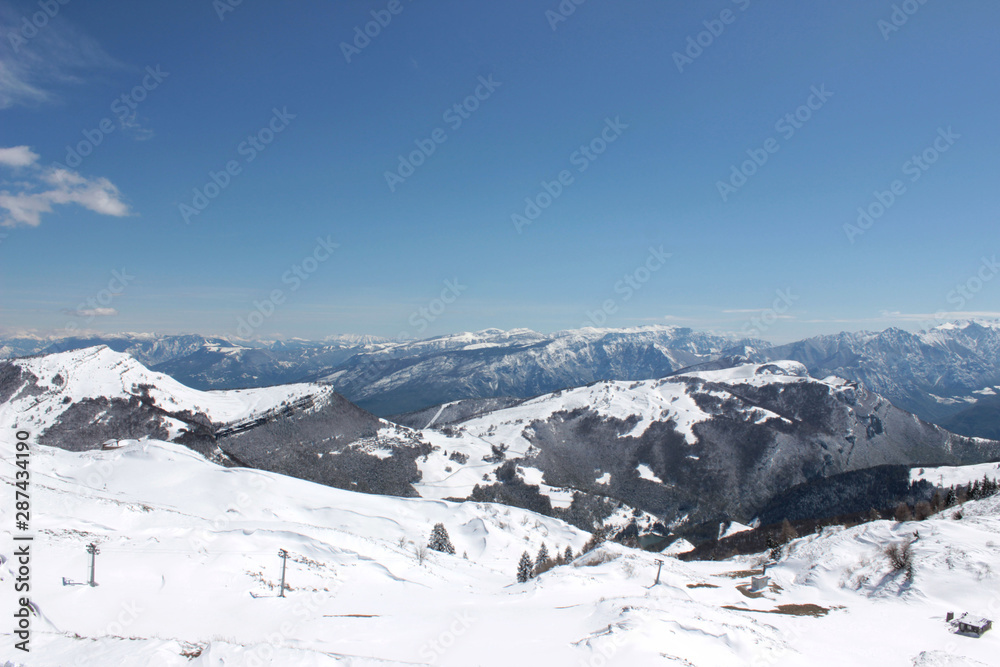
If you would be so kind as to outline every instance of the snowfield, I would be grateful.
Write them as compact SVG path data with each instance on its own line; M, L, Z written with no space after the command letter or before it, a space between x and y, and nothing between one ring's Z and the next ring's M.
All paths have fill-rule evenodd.
M993 480L1000 480L1000 463L986 463L975 465L926 468L916 468L911 471L911 482L923 480L944 487L967 485L977 481L981 482L985 476Z
M966 504L962 520L953 519L954 509L920 523L877 522L849 529L833 527L793 542L780 562L768 569L772 585L759 594L745 588L762 559L754 555L720 562L688 562L610 544L522 584L515 583L516 562L523 551L579 549L589 536L557 520L504 506L361 495L255 470L220 468L182 446L143 439L116 450L75 453L38 446L31 451L32 534L31 597L36 607L30 657L15 649L10 622L0 629L0 660L34 667L159 666L478 665L693 665L711 667L758 665L996 665L1000 639L995 630L978 639L953 634L943 618L949 610L1000 620L1000 497ZM12 503L0 504L1 586L10 591L15 575ZM914 538L914 579L891 569L883 547ZM448 529L457 554L417 553L438 521ZM0 443L2 492L13 497L12 444ZM279 548L289 551L286 598L278 597ZM96 587L88 587L88 542L97 544ZM0 614L12 619L14 597L5 593ZM653 586L658 558L664 561L658 586Z

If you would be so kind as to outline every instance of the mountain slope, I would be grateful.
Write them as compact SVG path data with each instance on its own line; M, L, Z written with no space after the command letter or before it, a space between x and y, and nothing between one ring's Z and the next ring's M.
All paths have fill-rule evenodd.
M679 369L716 357L742 342L736 339L677 327L651 326L624 330L584 329L545 335L527 330L502 331L492 330L389 345L359 353L337 367L318 372L310 378L329 382L352 401L378 414L387 415L414 411L443 403L472 398L525 398L602 379L637 380L661 377Z
M394 495L417 495L410 485L420 477L414 461L428 448L414 433L381 420L348 402L328 385L304 383L257 389L202 392L185 386L166 375L149 370L129 356L101 347L0 362L0 423L16 423L32 432L40 443L74 451L97 449L108 440L123 441L149 437L182 443L220 462L279 472L335 486Z
M989 321L965 321L942 325L928 331L913 333L895 328L876 333L864 332L821 336L764 350L759 355L766 360L791 359L803 363L815 377L835 375L861 383L901 407L932 421L937 421L962 411L986 395L996 393L990 388L1000 384L1000 323Z
M437 410L419 431L386 422L347 401L328 385L306 383L259 389L201 392L147 369L129 356L100 347L0 363L0 423L22 423L43 443L75 451L99 448L106 441L149 437L182 443L223 463L254 467L342 488L386 495L501 502L559 517L588 530L600 521L641 531L732 520L747 523L770 499L799 483L881 465L952 465L1000 459L1000 443L952 435L892 406L880 396L841 379L815 380L796 362L754 364L635 382L602 382L524 400L464 402Z
M427 428L423 437L440 449L419 462L423 479L416 487L423 496L497 498L513 493L526 494L532 487L571 513L577 499L557 489L570 489L616 500L671 522L749 521L768 499L797 484L845 472L889 464L919 465L972 463L1000 458L1000 443L955 436L891 405L888 401L858 385L836 378L816 380L797 362L780 362L701 372L637 382L604 382L546 395L446 426L439 434Z

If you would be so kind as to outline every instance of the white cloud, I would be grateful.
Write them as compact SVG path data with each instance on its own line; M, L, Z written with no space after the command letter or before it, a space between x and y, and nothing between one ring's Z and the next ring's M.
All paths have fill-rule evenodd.
M933 313L904 313L897 311L882 311L882 319L921 322L927 322L933 320L965 320L973 318L1000 318L1000 312L992 311L952 311Z
M99 307L97 308L92 308L69 310L63 311L67 314L78 317L90 318L99 317L117 316L119 313L115 308Z
M90 179L68 169L53 167L42 167L37 164L38 157L27 145L9 148L0 148L0 165L25 169L27 174L20 174L17 182L0 182L0 227L14 227L19 225L36 226L40 224L42 215L53 211L53 206L75 204L99 214L117 217L123 217L131 214L128 205L123 202L118 188L106 178Z
M18 63L0 58L0 110L17 105L32 105L49 100L49 95L28 81L31 77L23 66Z
M96 70L121 69L122 65L104 51L100 44L77 29L63 17L49 22L31 33L30 38L24 34L24 18L32 16L32 11L25 15L19 13L7 3L0 2L0 25L4 26L0 47L0 110L16 106L34 106L55 101L59 98L53 91L56 87L86 83L90 74Z
M9 148L0 148L0 165L12 167L24 167L29 166L37 162L39 155L35 153L27 146L18 146Z

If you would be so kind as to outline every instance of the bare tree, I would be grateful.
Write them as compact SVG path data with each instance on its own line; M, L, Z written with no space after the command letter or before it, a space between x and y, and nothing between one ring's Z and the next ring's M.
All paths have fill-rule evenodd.
M902 542L895 542L890 544L885 548L884 553L888 558L891 566L895 572L905 572L906 580L912 580L914 573L914 558L912 545L914 540L910 539Z

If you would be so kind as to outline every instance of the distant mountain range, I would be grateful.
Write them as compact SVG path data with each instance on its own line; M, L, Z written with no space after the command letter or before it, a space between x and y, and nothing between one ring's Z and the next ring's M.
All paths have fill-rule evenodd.
M76 451L118 446L120 442L146 438L181 443L220 463L277 472L341 488L388 495L503 503L558 517L589 530L599 521L665 531L735 519L747 523L790 487L876 466L966 464L1000 459L1000 442L955 436L891 405L885 398L840 378L812 379L798 362L747 364L638 381L600 381L527 399L471 399L400 418L401 425L377 418L339 395L330 384L303 383L242 390L200 391L147 368L128 355L100 346L0 362L0 422L29 430L40 444Z
M790 360L801 362L817 380L833 375L860 383L900 407L961 434L1000 437L1000 323L978 320L945 324L926 332L913 333L894 328L879 332L841 333L775 346L764 341L743 339L677 327L655 326L626 329L586 329L545 334L523 329L504 331L494 329L438 337L420 341L396 342L369 336L338 336L319 341L300 340L247 342L192 335L123 334L107 336L48 339L25 336L0 338L0 358L69 350L104 344L113 350L128 353L151 368L197 389L226 389L308 381L329 383L348 399L382 417L410 412L448 402L485 398L526 398L599 380L644 380L664 377L688 368L720 368L739 363Z
M929 421L944 424L958 433L988 437L1000 434L1000 424L987 418L988 414L997 415L995 398L1000 392L1000 323L988 321L967 321L946 324L924 332L915 333L893 328L878 333L862 332L821 336L760 351L755 357L759 359L793 359L803 363L814 377L834 375L851 379L884 396L895 404Z

